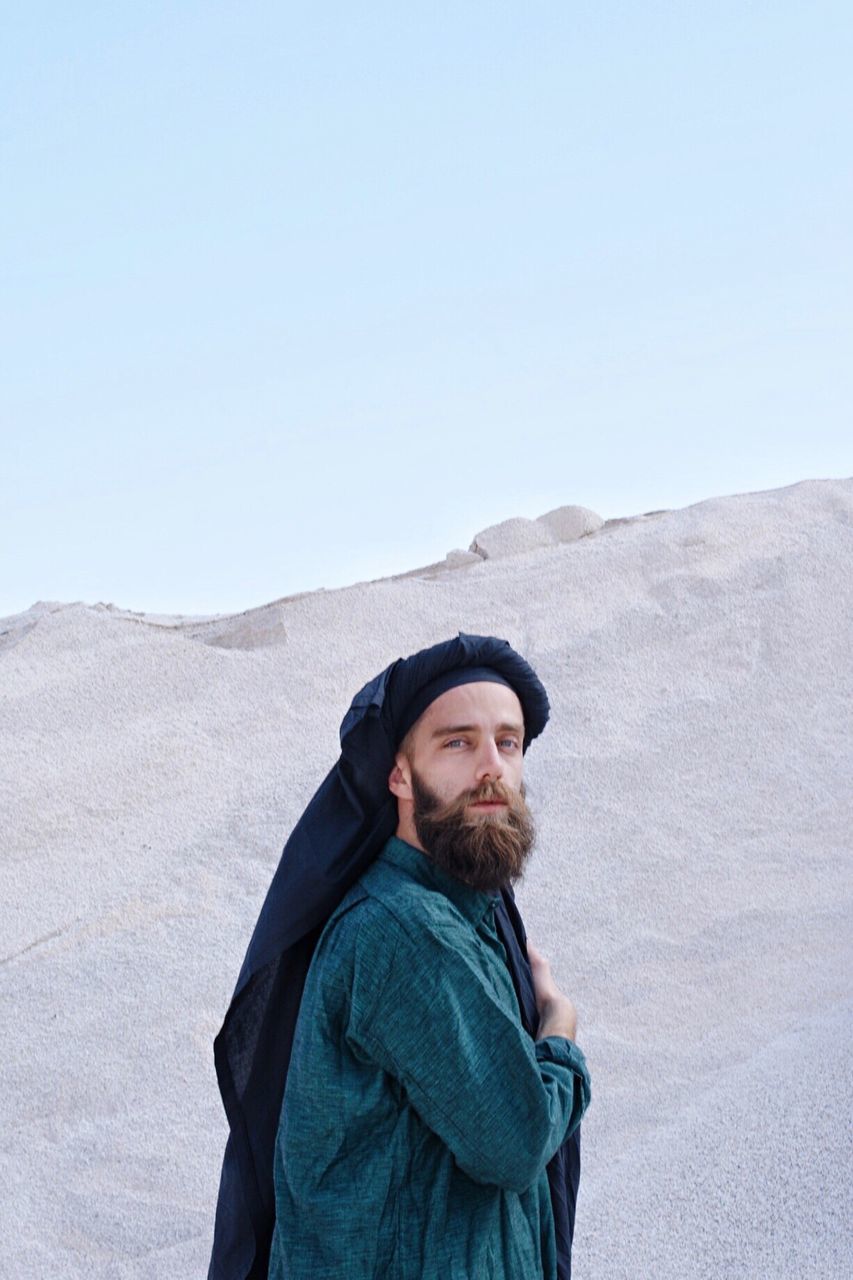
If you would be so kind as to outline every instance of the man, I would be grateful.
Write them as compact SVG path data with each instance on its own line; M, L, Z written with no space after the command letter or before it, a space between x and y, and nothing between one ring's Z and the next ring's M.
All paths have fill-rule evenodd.
M531 668L501 640L461 636L394 664L360 691L342 727L342 756L290 838L262 913L217 1050L217 1066L232 1129L223 1172L210 1277L261 1277L265 1272L273 1214L276 1219L268 1275L293 1277L567 1277L578 1167L575 1131L590 1094L585 1062L575 1043L575 1011L553 982L546 960L526 942L510 885L519 878L532 847L533 830L522 783L522 753L548 720L547 697ZM270 1077L287 1073L273 1160L270 1133L273 1106L282 1098Z

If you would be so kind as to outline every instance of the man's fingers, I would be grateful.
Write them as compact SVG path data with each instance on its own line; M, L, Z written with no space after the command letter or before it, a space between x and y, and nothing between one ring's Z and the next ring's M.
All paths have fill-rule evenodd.
M527 947L535 996L538 1003L559 994L551 972L550 964L544 954L536 947L528 942Z

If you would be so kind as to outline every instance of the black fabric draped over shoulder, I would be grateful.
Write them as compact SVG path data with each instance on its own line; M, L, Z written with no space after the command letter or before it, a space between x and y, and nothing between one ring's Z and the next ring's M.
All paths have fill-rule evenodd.
M543 729L550 713L546 692L531 666L502 639L463 634L391 664L358 692L341 724L341 754L287 840L248 948L224 1023L213 1045L217 1077L230 1129L223 1162L208 1280L266 1280L274 1220L273 1153L295 1026L305 980L316 943L330 914L396 829L398 809L386 783L408 713L425 686L457 668L489 667L513 687L522 705L525 725L524 750ZM548 1171L556 1228L560 1280L569 1280L571 1243L579 1172L579 1133L577 1129L551 1160ZM526 948L526 933L510 887L503 888L495 919L507 956L526 1031L535 1036L538 1018Z

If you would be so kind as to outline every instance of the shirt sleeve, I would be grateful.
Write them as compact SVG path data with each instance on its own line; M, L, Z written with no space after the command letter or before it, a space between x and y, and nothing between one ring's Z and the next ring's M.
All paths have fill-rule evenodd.
M472 930L404 929L389 912L379 928L375 922L359 931L348 1034L350 1046L399 1080L420 1118L451 1150L459 1166L474 1180L522 1192L536 1181L559 1146L578 1124L589 1100L589 1078L583 1054L574 1042L553 1035L534 1042L514 1014L505 1009L484 971L483 947Z

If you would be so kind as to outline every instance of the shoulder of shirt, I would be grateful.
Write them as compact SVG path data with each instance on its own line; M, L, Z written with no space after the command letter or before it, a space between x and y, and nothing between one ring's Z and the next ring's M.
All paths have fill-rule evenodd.
M370 867L350 889L330 918L326 929L359 939L362 944L371 936L376 936L386 948L392 938L398 942L422 944L427 936L444 945L458 947L471 937L472 927L452 901L438 889L419 883L402 874L388 874L387 869Z

